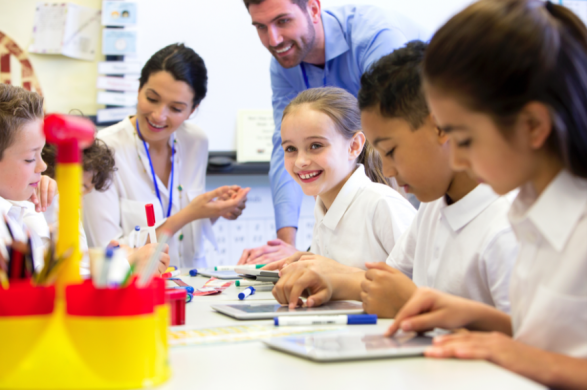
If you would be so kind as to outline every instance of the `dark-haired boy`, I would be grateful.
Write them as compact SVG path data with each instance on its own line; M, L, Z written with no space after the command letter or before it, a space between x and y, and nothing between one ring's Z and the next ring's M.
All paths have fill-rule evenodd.
M326 263L302 261L290 264L281 271L282 277L273 292L281 303L296 302L304 290L310 289L309 304L322 304L328 296L334 299L361 299L366 312L392 318L418 287L425 286L492 305L505 312L509 311L509 277L517 252L517 242L507 219L510 200L498 196L487 186L477 182L469 171L456 172L451 169L449 150L448 138L434 123L421 90L419 68L427 45L419 41L414 41L379 60L362 78L358 99L362 115L363 130L369 141L382 156L384 175L394 177L406 192L414 194L422 203L413 223L397 242L386 263L367 264L369 270L363 274L344 274L339 270L326 271Z

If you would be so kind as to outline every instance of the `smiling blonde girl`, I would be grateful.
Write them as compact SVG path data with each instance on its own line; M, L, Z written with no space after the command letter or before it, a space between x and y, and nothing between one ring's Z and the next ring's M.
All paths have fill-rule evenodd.
M355 97L340 88L317 88L302 92L284 110L281 133L285 167L287 171L301 187L305 194L316 197L314 229L310 255L300 253L293 256L306 266L329 267L331 272L363 272L367 261L385 261L399 237L409 226L415 215L416 211L408 201L390 186L381 171L381 161L378 154L369 146L361 129L360 114ZM286 298L280 296L288 280L295 280L300 276L294 272L286 274L274 291L280 302L288 302Z

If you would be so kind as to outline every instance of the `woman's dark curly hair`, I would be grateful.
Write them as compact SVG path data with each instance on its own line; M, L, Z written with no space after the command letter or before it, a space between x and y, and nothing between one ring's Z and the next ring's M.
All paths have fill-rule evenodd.
M116 169L113 153L107 145L101 139L96 139L91 146L83 150L83 172L93 172L92 183L97 191L104 191L108 189L111 183L113 174ZM42 152L42 158L47 165L47 168L44 174L55 179L56 155L56 149L54 145L46 144Z

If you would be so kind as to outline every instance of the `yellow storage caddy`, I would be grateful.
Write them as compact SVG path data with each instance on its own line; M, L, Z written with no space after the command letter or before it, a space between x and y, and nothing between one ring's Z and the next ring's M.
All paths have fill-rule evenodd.
M147 287L137 287L134 281L124 288L96 288L91 281L82 282L80 276L79 232L81 184L80 148L89 146L94 137L94 125L85 119L59 115L48 115L45 119L45 132L48 142L58 144L56 176L60 193L59 234L56 250L58 256L70 253L58 271L56 286L34 286L27 280L11 280L9 289L0 289L0 333L2 340L0 359L0 389L125 389L155 386L164 382L171 376L168 362L167 333L169 310L165 302L165 282L156 277Z

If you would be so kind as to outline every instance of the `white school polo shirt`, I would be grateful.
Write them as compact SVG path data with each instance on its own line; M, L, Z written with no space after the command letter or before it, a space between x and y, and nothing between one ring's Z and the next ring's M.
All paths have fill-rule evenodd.
M396 191L388 186L373 182L366 176L363 164L358 164L357 168L341 189L328 211L318 195L315 206L315 223L311 248L311 252L334 260L345 265L366 270L364 262L384 262L397 240L410 224L416 213L414 207Z
M167 213L170 192L168 187L156 176L163 209L156 195L148 158L143 144L129 118L99 132L98 136L113 150L116 168L111 186L104 192L93 191L83 198L83 214L84 226L90 246L105 247L113 238L128 243L128 236L135 226L147 227L145 205L150 203L154 205L157 227L164 222L163 207ZM184 122L170 138L170 147L174 143L176 149L174 164L173 200L171 214L174 214L188 205L190 201L205 192L205 179L208 156L208 141L204 132L192 123ZM204 234L213 238L210 219L192 221L169 239L169 253L172 265L191 268L206 268L204 252Z
M33 256L35 269L40 269L43 265L44 251L46 244L49 240L49 228L42 214L35 211L33 203L26 201L10 201L0 197L0 215L9 217L12 222L22 231L18 232L13 232L18 239L25 239L25 237L19 238L16 236L21 236L29 232L33 249ZM10 237L2 237L8 232L3 230L1 239L5 240Z
M399 270L412 279L417 286L434 288L448 293L488 304L508 313L510 309L508 294L510 276L517 252L518 245L507 218L507 213L511 203L507 198L496 195L488 185L480 184L458 202L448 205L444 197L435 201L421 204L414 222L400 239L387 261L389 265Z
M587 358L587 180L576 177L564 169L548 186L538 198L529 184L523 186L513 204L509 215L514 231L520 242L520 252L512 274L510 293L512 304L512 322L515 339L535 347L580 358Z

